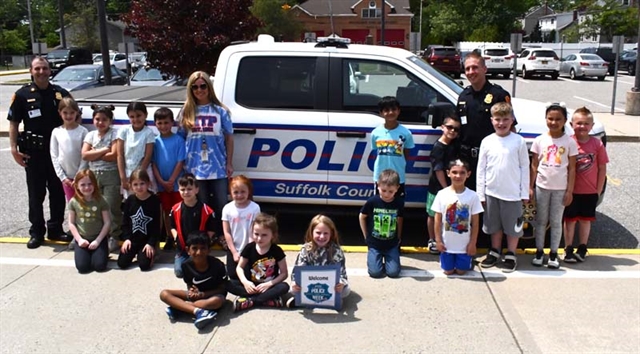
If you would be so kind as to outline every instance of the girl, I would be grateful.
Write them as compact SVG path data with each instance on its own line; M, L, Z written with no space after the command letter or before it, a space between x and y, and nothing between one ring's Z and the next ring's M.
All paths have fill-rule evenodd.
M73 183L75 175L81 170L86 168L86 162L83 161L81 152L83 141L88 132L87 129L80 125L77 120L80 113L78 105L72 97L63 97L58 106L58 110L63 122L63 124L53 130L50 142L51 159L56 173L62 183L67 202L74 196L75 192Z
M94 173L97 180L96 189L98 187L109 206L111 213L111 222L109 244L109 252L115 252L119 247L118 240L121 236L122 212L121 213L122 196L120 192L120 177L118 173L116 143L116 131L112 128L114 105L100 106L95 104L90 107L93 109L93 123L96 129L88 133L85 138L82 148L82 158L88 162L89 169Z
M151 182L149 175L146 170L141 169L137 169L132 172L129 181L133 194L128 197L124 203L123 210L123 214L122 237L124 241L121 247L117 263L121 269L126 269L131 265L133 258L137 256L139 266L142 271L148 270L152 267L155 253L155 249L157 242L157 238L160 234L161 224L161 206L158 197L150 192L148 188Z
M289 276L284 251L276 245L278 228L276 219L268 214L260 213L255 218L252 225L253 242L247 244L241 253L239 262L236 270L238 279L230 279L228 292L238 296L234 301L234 311L249 309L255 305L261 305L278 308L283 306L281 296L288 292L289 286L284 280Z
M187 158L185 162L185 170L195 175L198 182L200 200L212 207L215 212L219 213L227 202L227 189L228 179L233 173L232 163L234 146L233 141L233 128L228 109L218 99L215 94L208 73L197 71L190 75L187 85L187 98L183 107L178 116L178 134L185 138ZM216 217L216 235L221 236L223 232L220 220Z
M312 219L307 230L305 237L305 243L302 247L296 259L295 266L318 266L336 264L341 264L340 279L339 283L335 287L335 291L341 294L342 300L350 294L350 289L348 283L345 262L345 256L340 246L338 233L335 224L329 217L319 214ZM292 274L292 292L296 293L301 291L300 285L295 284ZM295 303L295 299L292 295L286 302L287 307L294 307Z
M257 214L261 212L258 204L252 201L253 191L253 187L251 181L242 174L231 179L229 190L233 201L224 206L221 217L225 239L228 246L226 263L227 267L227 273L231 279L237 279L235 270L238 264L242 250L251 240L251 225Z
M146 126L147 110L145 104L141 102L133 101L127 107L127 114L130 120L131 125L119 129L117 135L117 162L123 196L128 197L130 186L128 181L133 171L139 168L146 171L152 176L150 164L152 158L155 135L151 129ZM155 186L151 180L149 188L155 191Z
M562 219L564 207L571 204L575 177L576 156L578 151L576 142L564 132L564 127L567 121L567 111L563 103L554 103L546 108L546 122L550 132L536 137L531 148L532 153L530 198L536 198L537 212L537 224L534 230L536 241L536 254L532 262L533 266L543 266L544 245L547 223L550 224L551 231L549 260L546 266L556 269L560 267L557 253L562 233Z
M108 251L107 238L110 227L110 213L108 205L97 187L97 179L89 169L78 171L74 178L74 186L75 194L68 204L69 218L69 229L76 243L74 250L75 265L79 273L88 273L94 270L100 272L106 270L108 259Z

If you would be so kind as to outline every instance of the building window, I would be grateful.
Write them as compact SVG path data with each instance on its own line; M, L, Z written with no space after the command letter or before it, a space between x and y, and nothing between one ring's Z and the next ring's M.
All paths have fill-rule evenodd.
M555 20L556 19L551 19L550 21L552 25L554 24Z
M629 5L629 0L622 0L622 5Z
M368 8L366 9L362 9L362 18L380 18L381 16L381 10L376 8Z

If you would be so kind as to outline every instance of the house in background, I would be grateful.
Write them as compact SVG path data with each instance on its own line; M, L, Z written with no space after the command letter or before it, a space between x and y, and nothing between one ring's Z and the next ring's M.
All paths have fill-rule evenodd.
M351 39L351 43L366 44L381 44L381 28L382 0L308 0L291 8L296 18L303 24L306 34L305 38L328 36L334 33L338 36ZM410 49L411 20L414 15L410 11L409 0L386 0L384 8L385 12L385 41L384 45L398 48Z
M552 14L545 16L541 16L539 19L540 29L544 38L551 36L549 39L550 42L557 43L561 41L564 30L565 31L572 26L578 24L578 11L570 11L572 12L567 12Z
M127 43L134 43L135 51L139 51L138 41L136 38L123 34L126 26L124 22L120 21L111 21L107 20L107 31L109 47L108 49L114 51L118 51L118 44L126 40ZM77 33L80 29L76 26L72 25L67 25L65 28L66 43L68 48L78 46L74 41ZM100 33L98 24L96 21L95 28L95 35L98 45L100 42ZM55 31L60 34L61 37L60 28ZM62 42L62 37L59 41Z
M555 14L555 11L551 8L545 5L541 6L537 6L530 9L524 16L520 21L523 29L525 32L525 37L531 34L536 26L539 22L540 17Z

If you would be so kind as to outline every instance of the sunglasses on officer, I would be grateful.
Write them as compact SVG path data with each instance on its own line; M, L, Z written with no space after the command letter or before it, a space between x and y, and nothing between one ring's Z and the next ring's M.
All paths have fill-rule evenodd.
M207 85L203 83L204 84L197 85L199 84L195 84L191 85L191 90L194 91L198 90L198 89L202 90L206 90L208 87Z

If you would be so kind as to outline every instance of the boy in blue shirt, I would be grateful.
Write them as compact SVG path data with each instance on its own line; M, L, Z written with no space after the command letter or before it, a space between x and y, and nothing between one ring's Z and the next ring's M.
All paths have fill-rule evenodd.
M160 107L154 114L154 121L160 135L155 138L152 160L152 168L158 187L158 196L161 202L163 213L163 223L164 229L167 234L164 250L170 250L173 246L173 239L170 232L169 212L174 205L180 203L182 199L179 191L178 180L183 173L183 166L186 158L185 141L181 136L174 134L171 130L174 124L174 119L173 112L169 109L165 107Z

